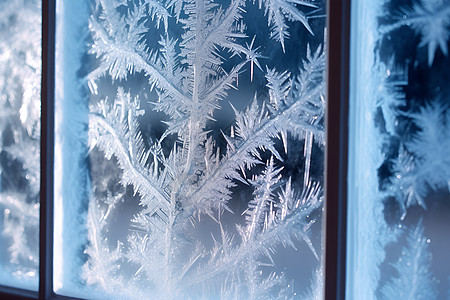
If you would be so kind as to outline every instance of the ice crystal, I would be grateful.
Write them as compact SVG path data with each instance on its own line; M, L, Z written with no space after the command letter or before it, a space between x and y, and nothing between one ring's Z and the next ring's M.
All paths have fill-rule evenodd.
M323 266L322 264L317 268L315 269L311 283L310 287L307 292L302 297L302 299L309 300L320 300L324 299L324 279Z
M394 160L394 176L392 188L398 199L401 199L401 205L405 214L407 208L415 204L419 205L426 208L425 197L432 191L436 191L443 188L448 190L448 181L450 174L446 166L450 166L450 161L447 154L449 148L450 132L449 128L450 114L448 109L438 101L434 101L421 107L419 111L408 115L418 129L405 144L400 146L398 158Z
M424 237L424 228L421 220L414 229L408 231L407 241L405 246L402 250L401 256L393 266L398 274L382 287L381 292L383 299L437 299L436 283L433 279L433 275L430 270L431 262L431 255L429 251L429 244L426 237Z
M439 47L443 54L447 56L448 52L447 42L450 33L448 28L450 24L450 7L447 1L431 0L422 1L422 4L416 3L410 8L404 8L403 13L407 16L408 22L413 30L421 36L421 41L419 46L427 46L428 50L428 63L430 66L433 62L437 48Z
M421 0L423 1L413 2L411 6L406 5L400 8L396 18L398 21L392 24L380 27L380 31L384 34L392 30L398 29L403 26L409 26L416 34L420 36L421 40L418 46L421 47L427 46L428 55L427 60L430 67L434 60L437 49L439 48L444 55L448 55L448 47L447 42L449 37L450 13L450 7L448 1L434 0Z

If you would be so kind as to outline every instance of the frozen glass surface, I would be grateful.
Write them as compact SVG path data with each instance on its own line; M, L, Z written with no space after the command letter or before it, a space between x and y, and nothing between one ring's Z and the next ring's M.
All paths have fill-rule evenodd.
M370 1L352 1L351 77L349 167L349 209L347 271L347 299L447 299L450 291L450 239L448 232L450 225L450 84L448 45L450 18L450 2L429 0L413 1Z
M12 286L22 288L37 290L38 284L39 245L38 241L39 231L40 120L41 38L41 12L40 1L13 0L9 1L0 1L0 285Z
M57 293L91 298L214 299L322 298L322 233L325 77L325 1L297 1L263 0L259 2L239 0L227 1L192 0L160 1L75 1L57 1L56 74L55 218L54 288Z

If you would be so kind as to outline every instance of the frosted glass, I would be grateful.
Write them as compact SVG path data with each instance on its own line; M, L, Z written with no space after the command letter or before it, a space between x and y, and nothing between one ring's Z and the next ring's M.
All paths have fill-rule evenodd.
M448 233L450 222L450 113L449 104L450 60L448 56L450 13L450 2L429 0L415 1L371 1L352 1L350 130L348 187L349 193L347 260L347 299L447 299L450 291L450 239Z
M92 298L212 299L321 298L323 286L322 261L322 230L325 81L325 1L245 1L77 1L57 1L56 72L55 220L54 289L59 294Z
M41 12L40 1L13 0L9 1L0 1L0 285L36 290L38 286L39 244L39 218L40 150L40 103L41 55Z

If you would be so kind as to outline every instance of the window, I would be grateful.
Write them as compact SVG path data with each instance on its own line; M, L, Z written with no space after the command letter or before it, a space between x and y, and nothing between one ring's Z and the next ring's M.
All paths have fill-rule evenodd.
M157 299L240 297L251 299L274 297L316 297L322 290L322 232L325 83L326 52L324 46L326 14L324 2L291 4L278 1L263 1L258 4L239 0L217 3L206 1L178 1L171 3L144 1L119 2L109 1L57 1L56 18L54 253L53 286L57 294L85 297L98 293L104 297L143 298L149 295Z
M10 114L0 120L2 140L0 208L2 212L0 266L1 295L46 299L71 297L86 298L189 298L386 299L442 299L450 294L450 274L445 255L450 248L450 240L441 232L447 225L450 174L447 82L450 3L443 1L352 1L293 1L276 0L246 1L151 1L64 0L42 2L42 83L38 81L39 66L40 34L8 35L0 41L3 81L2 107ZM16 0L1 4L4 22L0 30L40 27L39 1ZM14 149L36 149L41 142L41 164L27 152ZM42 89L41 120L38 99L26 101ZM16 85L11 85L9 73L14 76Z
M449 294L449 265L444 253L449 251L450 239L441 231L448 227L449 205L449 143L448 74L449 61L447 55L450 4L445 1L423 1L410 3L406 1L357 1L352 8L351 88L349 118L350 122L349 165L348 231L347 250L347 299L447 299Z
M40 88L41 66L41 9L38 1L1 1L0 6L0 36L0 108L1 113L0 122L0 208L1 212L0 225L0 284L29 289L37 291L38 287L39 249L39 193L40 171Z

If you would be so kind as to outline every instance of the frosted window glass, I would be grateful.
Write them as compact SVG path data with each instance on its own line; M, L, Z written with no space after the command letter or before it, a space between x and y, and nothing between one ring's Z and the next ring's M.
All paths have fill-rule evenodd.
M41 12L40 1L13 0L9 1L0 1L0 285L12 286L22 288L37 290L38 284L39 244L39 209L40 143L40 102L41 58Z
M57 293L71 296L168 299L242 299L289 298L320 299L322 294L322 232L325 78L326 53L324 43L326 15L324 1L206 1L77 1L57 1L56 72L55 209L54 288Z
M450 293L450 239L448 233L450 226L450 102L449 75L450 60L448 56L450 13L450 2L429 0L413 1L371 1L352 1L351 76L349 170L349 209L347 271L347 299L446 299Z

